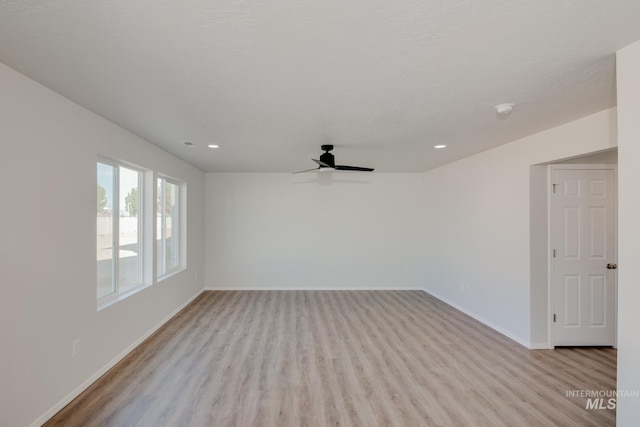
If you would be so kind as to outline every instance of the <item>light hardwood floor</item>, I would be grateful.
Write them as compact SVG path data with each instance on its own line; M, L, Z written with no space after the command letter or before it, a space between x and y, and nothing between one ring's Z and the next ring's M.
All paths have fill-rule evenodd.
M567 397L567 390L616 390L616 351L612 349L581 349L529 350L421 291L210 291L205 292L53 418L46 426L280 426L606 426L615 424L615 410L585 408L587 398Z

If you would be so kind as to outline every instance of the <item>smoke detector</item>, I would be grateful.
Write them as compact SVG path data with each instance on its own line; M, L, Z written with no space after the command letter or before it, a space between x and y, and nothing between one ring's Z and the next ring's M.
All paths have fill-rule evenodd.
M511 113L513 109L514 105L513 103L505 103L494 106L496 113L499 115L507 115Z

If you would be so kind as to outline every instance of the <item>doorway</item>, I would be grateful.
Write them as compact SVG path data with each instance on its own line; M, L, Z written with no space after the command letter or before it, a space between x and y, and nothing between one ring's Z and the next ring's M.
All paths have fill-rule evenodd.
M617 310L616 243L616 165L565 164L550 166L551 185L549 191L550 260L549 293L552 321L550 330L552 346L615 346Z

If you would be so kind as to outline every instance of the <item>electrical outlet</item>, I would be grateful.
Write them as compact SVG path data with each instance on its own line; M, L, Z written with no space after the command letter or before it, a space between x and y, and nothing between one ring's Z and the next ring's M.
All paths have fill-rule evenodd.
M470 286L467 286L466 289L466 293L469 294L471 293L471 289Z
M80 339L77 339L72 342L72 355L74 358L78 356L80 352Z

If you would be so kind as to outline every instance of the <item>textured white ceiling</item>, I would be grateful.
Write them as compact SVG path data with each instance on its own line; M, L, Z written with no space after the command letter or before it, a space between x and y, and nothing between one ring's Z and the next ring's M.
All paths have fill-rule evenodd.
M382 172L412 172L423 171L615 105L615 51L640 38L640 0L369 0L284 1L140 0L85 1L0 0L0 61L206 171L288 172L313 167L322 143L334 143L337 163L373 167ZM492 106L511 101L517 105L508 119L498 120ZM447 150L433 150L434 144L448 144ZM218 151L205 148L208 143L220 144ZM193 141L197 148L187 149L182 142Z

